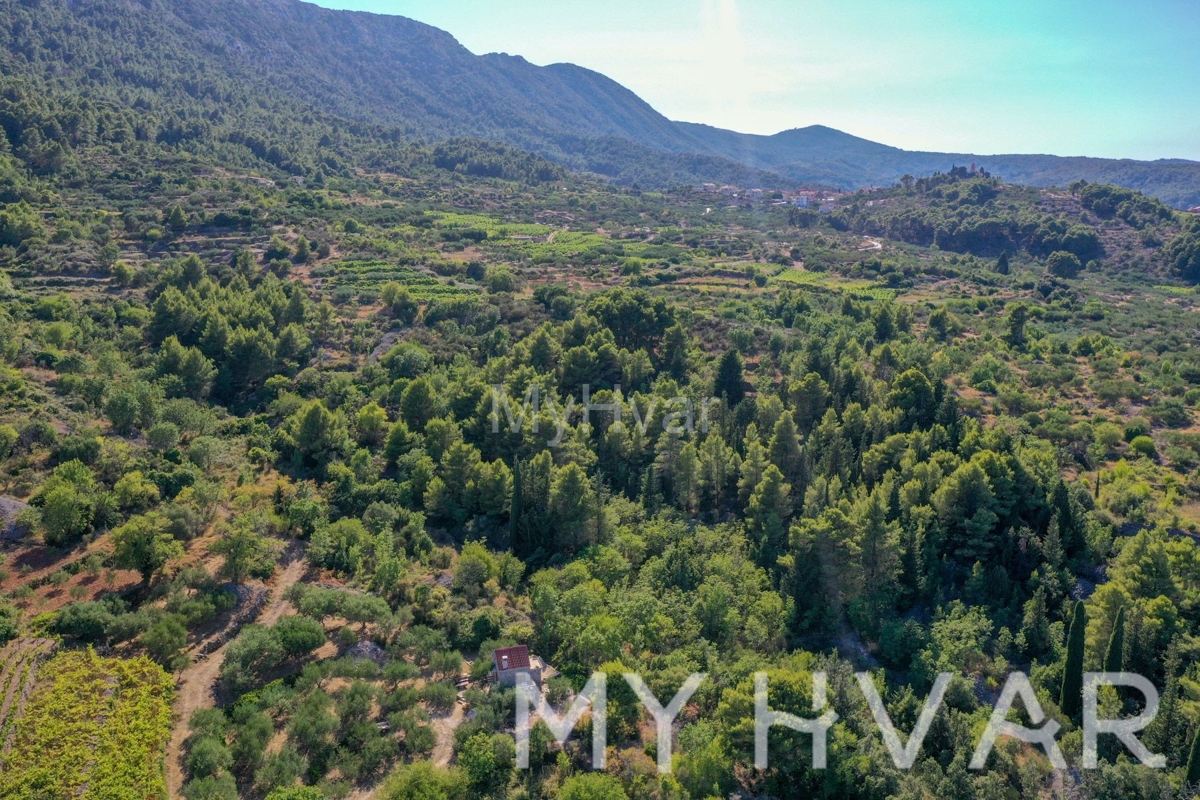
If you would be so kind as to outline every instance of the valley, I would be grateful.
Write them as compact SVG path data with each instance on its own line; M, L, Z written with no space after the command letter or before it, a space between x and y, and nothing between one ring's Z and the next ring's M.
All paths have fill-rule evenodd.
M0 2L0 732L0 796L217 800L517 798L635 800L741 797L901 798L1189 797L1200 780L1200 554L1200 215L1180 210L1197 189L1190 165L1021 165L896 151L823 128L760 138L747 161L728 160L732 133L669 122L601 75L466 53L448 35L410 21L334 13L287 1ZM1096 766L1085 766L1085 674L1136 672L1159 691L1158 714L1136 735L1166 766L1138 765L1115 737L1102 737ZM515 672L526 673L560 713L600 674L607 682L603 770L593 760L594 706L564 743L542 719L529 732L529 768L518 768ZM1005 685L1019 672L1056 726L1066 770L1038 745L1002 736L981 770L969 764ZM775 726L757 768L758 676L767 678L770 708L804 717L835 710L823 768L808 734ZM864 672L899 731L912 731L929 696L940 692L913 768L897 767L856 672ZM702 673L671 729L669 758L627 674L637 674L662 703ZM1136 692L1101 688L1097 703L1106 720L1139 713ZM404 65L374 83L349 77L385 60ZM552 79L555 105L539 103L535 83ZM329 54L327 30L354 46ZM829 159L863 171L827 172Z

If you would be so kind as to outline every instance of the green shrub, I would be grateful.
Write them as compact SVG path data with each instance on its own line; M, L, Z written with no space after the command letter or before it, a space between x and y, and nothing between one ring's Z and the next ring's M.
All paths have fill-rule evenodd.
M1157 457L1157 452L1154 440L1150 436L1142 435L1134 438L1130 443L1131 449L1136 453L1152 460Z

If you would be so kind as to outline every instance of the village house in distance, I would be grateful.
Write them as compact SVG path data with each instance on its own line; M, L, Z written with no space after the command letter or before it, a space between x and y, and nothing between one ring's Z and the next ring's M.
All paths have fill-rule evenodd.
M538 657L530 654L526 645L520 645L511 647L496 649L493 653L493 667L489 677L491 683L509 687L515 687L518 675L522 673L528 674L535 685L541 686L546 668L545 663Z

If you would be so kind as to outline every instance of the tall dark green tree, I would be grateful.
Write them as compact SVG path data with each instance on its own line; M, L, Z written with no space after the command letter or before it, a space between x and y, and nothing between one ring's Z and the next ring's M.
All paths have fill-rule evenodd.
M1123 606L1118 611L1107 647L1103 663L1104 671L1109 672L1123 672L1124 658L1124 641L1125 611Z
M311 256L311 245L307 238L302 235L298 237L293 256L293 260L299 264L303 264L307 262Z
M999 274L1006 275L1010 273L1010 260L1008 250L1003 250L996 263L996 270Z
M188 216L181 206L177 204L169 212L167 221L172 230L176 232L181 232L187 227L188 221Z
M509 542L511 547L516 547L519 534L522 509L522 468L519 460L514 460L512 493L510 505Z
M1015 348L1023 348L1027 342L1025 328L1028 317L1028 307L1021 302L1013 306L1008 315L1006 341Z
M894 379L889 397L889 404L903 413L901 428L905 431L928 426L934 417L938 406L934 388L924 373L914 367L900 374Z
M768 451L769 460L783 473L785 479L794 487L802 487L803 455L800 447L798 431L791 413L782 413L776 423Z
M660 349L660 357L662 368L669 373L674 380L682 382L686 379L687 371L688 353L687 353L689 341L687 332L681 323L677 323L665 332L662 345Z
M1085 633L1087 620L1085 607L1082 601L1076 602L1068 635L1067 652L1059 703L1061 710L1072 719L1078 719L1082 709L1082 692Z
M724 353L718 364L714 385L714 393L717 397L724 398L730 408L738 405L745 396L743 364L741 357L737 350L731 348Z
M1200 725L1197 730L1192 742L1186 768L1185 779L1185 783L1190 786L1200 783Z
M1183 668L1178 639L1173 639L1161 659L1163 668L1164 684L1160 694L1159 710L1154 720L1146 730L1144 740L1152 752L1168 754L1173 766L1182 764L1187 743L1189 721L1180 708L1182 702L1179 676Z
M1054 486L1052 501L1055 516L1057 520L1063 548L1068 558L1073 557L1086 546L1085 536L1070 498L1070 494L1065 481L1060 481Z

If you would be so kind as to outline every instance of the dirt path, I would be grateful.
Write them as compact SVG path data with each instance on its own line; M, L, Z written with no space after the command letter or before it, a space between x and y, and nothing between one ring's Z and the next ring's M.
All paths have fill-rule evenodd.
M466 703L461 698L456 701L452 710L448 716L432 718L431 724L437 735L437 742L431 754L431 758L435 765L442 767L448 766L453 756L454 733L464 720Z
M188 734L188 724L193 712L215 705L215 686L225 654L226 644L195 663L184 671L177 682L177 694L173 711L175 721L166 756L166 776L169 798L180 798L184 779L183 750ZM284 597L289 589L302 578L307 568L302 552L298 552L280 573L272 591L271 599L254 624L273 626L292 606Z
M355 788L350 794L346 796L345 800L374 800L377 792L382 781L380 783L369 788Z
M280 575L278 581L272 589L272 599L258 619L256 624L271 626L278 622L281 617L287 613L295 611L290 602L283 598L289 589L302 578L307 569L307 563L304 559L302 552L298 552Z

